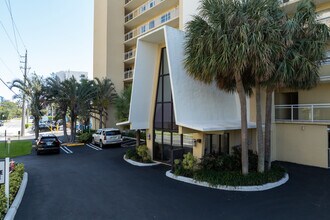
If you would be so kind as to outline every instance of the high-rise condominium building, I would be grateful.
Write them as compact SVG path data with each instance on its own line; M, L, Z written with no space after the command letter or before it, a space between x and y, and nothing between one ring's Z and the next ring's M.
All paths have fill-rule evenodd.
M132 129L145 129L147 138L146 142L154 160L170 163L176 150L185 152L189 151L199 158L208 153L231 153L233 147L240 144L240 114L237 94L229 94L217 89L216 85L205 85L191 78L183 67L184 51L184 26L198 10L199 0L95 0L94 41L94 77L104 78L108 76L114 83L118 93L128 84L133 84L130 114L128 122L116 124L118 125L129 124ZM330 167L330 138L329 134L330 126L330 63L326 58L320 70L320 82L317 87L308 91L281 89L274 94L274 111L272 133L272 160L286 161L321 167ZM250 148L255 151L256 139L256 130L255 97L247 98L248 112L248 125L249 129L248 140ZM314 0L317 8L319 22L330 24L330 0ZM300 0L283 0L281 6L287 14L292 14ZM107 126L114 126L117 122L114 116L114 109L110 108Z

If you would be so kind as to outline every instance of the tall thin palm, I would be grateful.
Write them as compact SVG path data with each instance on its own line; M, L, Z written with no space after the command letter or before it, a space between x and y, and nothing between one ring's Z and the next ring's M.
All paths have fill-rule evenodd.
M94 81L94 86L96 90L96 92L95 96L93 100L93 105L96 110L99 117L100 122L99 124L99 128L102 128L104 124L103 119L104 114L107 119L107 111L105 111L109 108L110 104L114 103L117 97L117 95L114 84L112 83L111 79L106 78L101 80L99 78L95 78Z
M266 88L266 105L265 128L265 139L266 159L268 162L268 170L271 166L271 126L272 104L272 95L275 89L283 87L306 90L315 87L319 81L319 76L318 72L322 61L324 58L325 51L329 37L329 28L324 24L319 23L316 19L315 5L309 0L305 0L300 2L294 15L288 18L283 26L283 36L282 40L285 47L284 53L279 56L274 56L274 62L276 66L271 78L264 83Z
M36 140L38 138L39 134L39 122L42 115L42 109L44 109L45 105L45 93L44 82L43 78L35 74L33 74L30 78L28 77L26 78L26 82L25 84L23 80L17 79L13 81L11 87L14 87L20 89L26 96L28 100L29 100L31 113L34 118L35 136Z

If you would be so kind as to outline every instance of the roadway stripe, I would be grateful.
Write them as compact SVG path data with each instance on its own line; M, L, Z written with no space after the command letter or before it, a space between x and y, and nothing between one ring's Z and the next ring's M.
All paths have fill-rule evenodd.
M70 154L64 147L60 147L60 149L64 151L65 153Z
M69 147L64 146L62 147L64 148L71 154L74 152L72 151L68 148Z
M93 149L99 151L103 149L101 148L100 148L94 145L90 144L86 144L87 146Z

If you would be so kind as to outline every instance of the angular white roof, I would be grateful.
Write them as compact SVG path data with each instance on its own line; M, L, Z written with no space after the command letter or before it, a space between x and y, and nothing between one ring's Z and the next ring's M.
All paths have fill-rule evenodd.
M129 121L132 129L149 129L149 125L153 120L153 116L150 111L155 107L151 106L153 98L154 84L158 77L159 49L159 45L165 45L167 52L173 100L174 110L177 125L200 131L214 131L235 130L240 129L240 112L238 95L227 93L218 89L215 84L208 85L195 80L189 76L184 67L183 61L184 59L184 32L167 26L164 26L138 39L135 66L133 78L133 82ZM255 123L248 123L250 128L255 128Z

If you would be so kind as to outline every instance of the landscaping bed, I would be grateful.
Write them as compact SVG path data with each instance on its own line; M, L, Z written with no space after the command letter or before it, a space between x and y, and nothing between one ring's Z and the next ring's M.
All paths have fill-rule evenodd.
M12 204L19 189L23 178L24 170L24 165L22 164L16 164L13 172L10 173L10 192L9 201L10 205ZM3 219L6 214L7 210L7 200L5 196L5 186L3 183L0 187L0 219Z
M175 160L175 164L172 172L175 176L179 176L191 178L194 182L206 182L210 186L217 188L220 186L224 187L228 186L232 187L251 186L259 186L271 183L275 183L287 178L288 178L285 169L277 165L272 165L271 169L261 173L257 172L257 167L258 159L256 154L252 152L249 152L249 174L244 176L241 172L241 162L240 151L239 149L235 149L232 155L213 155L215 154L207 155L201 159L201 163L197 164L197 159L190 153L184 155L184 160Z
M138 166L152 166L160 164L157 162L153 162L149 153L147 146L143 145L139 146L139 147L127 150L126 154L124 156L124 160L133 165Z

